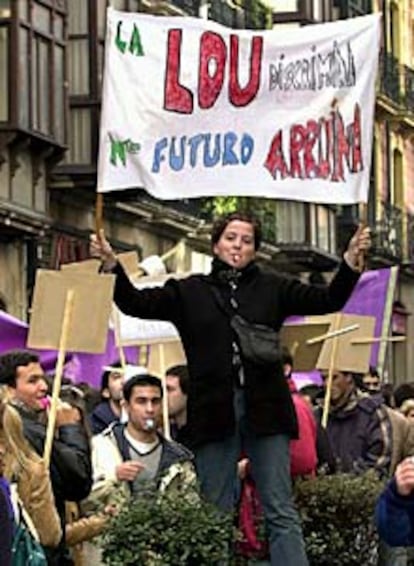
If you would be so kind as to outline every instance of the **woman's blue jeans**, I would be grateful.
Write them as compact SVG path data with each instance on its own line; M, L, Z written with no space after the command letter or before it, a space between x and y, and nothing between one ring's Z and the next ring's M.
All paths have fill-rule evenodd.
M308 562L305 553L303 537L298 514L293 504L289 454L289 438L285 435L257 436L250 430L245 418L244 401L244 393L242 389L236 389L234 401L237 426L235 434L220 441L209 443L194 450L198 478L203 496L224 511L232 511L236 503L235 496L237 489L237 464L243 450L250 460L252 475L255 481L264 513L269 540L272 566L307 566Z

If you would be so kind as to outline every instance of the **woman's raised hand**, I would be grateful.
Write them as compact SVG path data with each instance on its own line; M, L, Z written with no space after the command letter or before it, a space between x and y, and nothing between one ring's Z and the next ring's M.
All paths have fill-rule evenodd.
M109 271L117 264L117 259L115 254L109 242L105 237L103 229L100 229L97 234L92 234L90 238L90 255L101 260L102 262L104 271Z

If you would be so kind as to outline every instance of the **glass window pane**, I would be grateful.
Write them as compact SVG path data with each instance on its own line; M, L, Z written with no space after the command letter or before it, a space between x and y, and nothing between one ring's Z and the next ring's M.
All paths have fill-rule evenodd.
M88 29L88 3L84 0L71 0L69 8L68 30L69 34L78 34L87 33Z
M9 86L8 75L8 28L5 26L0 27L0 92L2 93L0 97L0 121L8 121Z
M64 70L64 49L55 45L54 60L55 69L54 67L54 134L57 141L63 144L65 141L65 107Z
M313 0L313 14L311 15L315 21L322 21L323 17L322 10L322 5L321 0Z
M19 27L19 73L18 104L19 122L21 126L29 128L29 76L30 68L28 56L28 50L29 32L23 27Z
M71 39L69 43L69 86L70 94L72 95L89 94L89 43L87 38L85 39Z
M276 206L277 242L280 243L301 243L305 241L305 220L304 203L288 201L278 201Z
M97 14L98 22L97 20L98 37L102 39L105 38L106 22L106 16L107 4L106 0L98 0L97 7Z
M267 3L273 10L273 11L277 13L282 12L295 12L299 10L299 8L298 4L299 4L298 0L269 0L271 1Z
M38 97L38 59L37 44L35 39L33 37L32 42L31 65L31 90L31 115L32 129L39 130L39 120Z
M329 252L329 219L326 207L321 206L317 206L317 219L319 244L319 248Z
M68 6L66 4L66 0L55 0L55 7L63 11L67 11L68 10ZM72 5L72 0L70 0L70 1Z
M29 18L29 4L28 0L18 0L17 4L18 16L20 19L27 22Z
M125 10L127 6L126 5L126 0L111 0L110 4L113 9L118 10Z
M54 16L54 36L59 39L63 40L64 38L64 32L63 17L56 14Z
M138 12L139 4L139 0L129 0L129 11L134 12Z
M40 129L44 134L51 133L50 122L50 82L49 78L50 64L50 57L49 44L44 41L39 41L39 83L41 90L39 93L40 121Z
M69 149L66 155L67 157L66 161L70 163L83 164L91 164L91 121L90 110L82 108L72 108L70 112L70 124L68 146L69 144Z
M101 89L103 77L104 67L104 61L105 51L104 44L100 42L98 45L98 71L97 69L98 77L98 88Z
M11 16L11 9L10 0L0 0L0 18L10 18Z
M49 9L41 5L35 3L33 6L32 19L32 23L34 28L40 31L45 33L50 34L51 30L50 25L50 17L51 13Z

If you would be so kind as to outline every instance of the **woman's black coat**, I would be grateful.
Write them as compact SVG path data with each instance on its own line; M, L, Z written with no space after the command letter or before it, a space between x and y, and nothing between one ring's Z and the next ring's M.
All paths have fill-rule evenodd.
M224 299L228 301L230 296L230 286L226 281L214 274L206 275L194 275L181 280L169 279L163 287L138 290L131 284L119 263L115 268L116 280L114 299L121 311L128 315L148 319L167 320L175 324L181 337L190 373L190 383L188 399L188 432L192 446L220 440L234 432L233 392L234 384L232 369L232 332L228 317L219 306L211 290L213 285L219 288ZM241 272L235 294L241 315L250 322L264 324L279 330L286 317L293 315L316 315L341 310L349 297L359 277L344 261L330 284L327 288L302 284L298 281L263 271L253 262ZM247 421L257 435L284 433L294 437L298 436L296 418L287 383L280 364L269 366L255 366L244 361Z

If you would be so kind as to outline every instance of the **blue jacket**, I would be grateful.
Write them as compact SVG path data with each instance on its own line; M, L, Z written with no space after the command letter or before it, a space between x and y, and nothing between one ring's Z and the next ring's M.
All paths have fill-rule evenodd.
M381 538L390 546L410 546L414 545L414 495L404 496L400 495L397 491L395 479L393 478L388 484L380 496L377 502L375 514L375 519L378 532Z
M108 401L103 401L97 405L94 410L90 416L90 422L93 435L103 432L108 426L114 422L119 422L119 418L113 411Z

